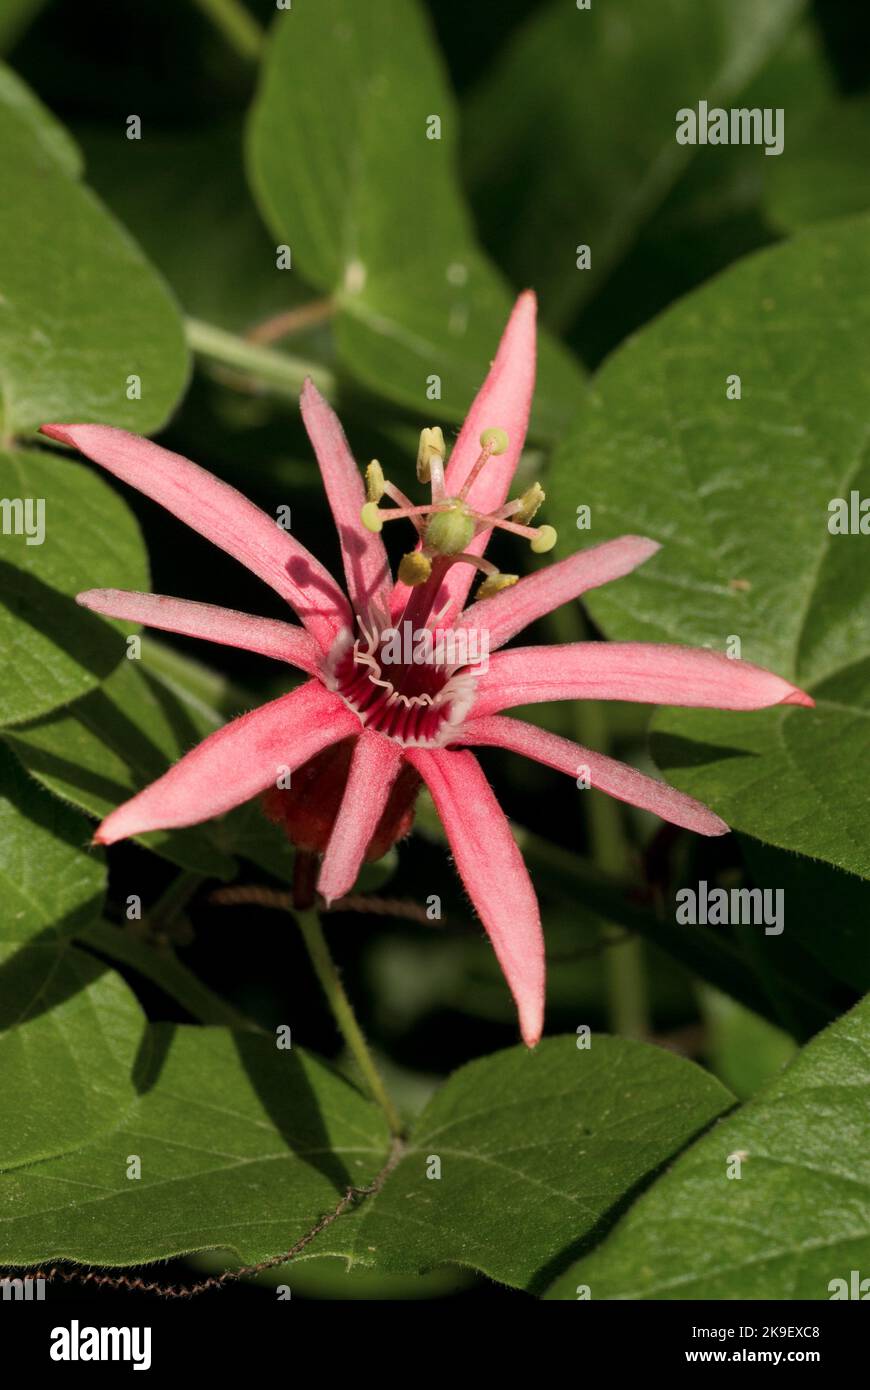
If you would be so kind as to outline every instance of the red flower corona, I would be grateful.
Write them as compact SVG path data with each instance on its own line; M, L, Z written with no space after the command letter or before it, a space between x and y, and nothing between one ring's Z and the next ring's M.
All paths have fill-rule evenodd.
M45 424L42 432L75 448L161 505L240 561L286 599L303 626L168 597L99 589L78 595L78 603L105 615L265 654L308 673L304 684L213 732L155 782L108 815L94 836L103 845L150 830L187 826L219 815L262 792L298 847L323 854L317 887L330 902L349 892L365 857L378 856L409 827L421 779L432 795L465 887L486 929L518 1006L521 1035L530 1047L539 1040L543 1023L544 949L536 895L507 822L470 747L488 745L524 755L576 778L583 768L592 786L701 834L722 835L727 825L698 801L617 761L502 713L510 708L548 700L609 699L740 710L814 702L795 686L762 668L706 650L631 642L501 648L533 621L590 589L627 574L658 550L656 542L632 535L606 542L520 579L498 573L483 554L493 527L524 535L538 552L551 549L556 532L530 523L543 495L537 484L511 503L506 500L526 434L535 373L535 298L527 292L516 303L495 359L447 462L440 430L424 430L417 475L432 486L431 503L417 508L371 464L365 489L337 417L309 381L300 402L340 538L348 596L306 548L238 492L185 458L116 428L84 424ZM403 559L394 584L379 531L390 516L406 517L418 528L418 547ZM486 576L471 607L464 607L476 569ZM288 770L291 788L278 790Z

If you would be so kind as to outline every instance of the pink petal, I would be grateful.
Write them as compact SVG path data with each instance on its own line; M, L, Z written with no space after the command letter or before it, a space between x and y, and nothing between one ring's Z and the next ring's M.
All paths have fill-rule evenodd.
M426 782L446 832L459 874L487 931L518 1008L521 1033L527 1046L535 1046L542 1033L545 983L544 945L537 901L530 879L505 817L476 759L470 752L406 748L405 755Z
M111 618L140 623L159 629L251 651L286 662L315 675L320 668L322 653L314 639L300 627L284 622L251 615L213 605L158 595L110 589L96 589L78 593L75 601L85 608Z
M299 543L266 514L235 489L192 462L145 439L116 428L84 424L50 424L41 426L41 432L73 447L156 502L246 566L279 593L292 606L322 649L327 651L340 629L351 625L351 615L345 597L326 569Z
M359 517L366 498L361 475L351 453L340 420L309 379L304 384L301 399L301 410L304 423L316 455L340 540L345 574L352 605L356 613L366 614L372 601L388 610L392 584L387 554L380 536L364 528Z
M752 710L786 703L813 706L813 699L789 682L760 667L710 650L662 644L601 642L585 642L560 646L518 648L494 654L487 670L478 677L472 715L477 717L510 707L544 701L580 699L618 700L691 707L708 707L731 710Z
M463 628L475 628L489 633L489 650L494 651L532 622L585 592L626 575L643 563L661 548L657 542L642 537L627 535L577 553L558 563L544 566L536 572L521 579L512 587L472 605L455 626Z
M208 736L156 781L112 812L95 831L94 842L106 844L148 831L188 826L222 814L275 784L282 770L294 771L328 745L359 731L359 722L338 697L325 690L318 681L309 681L298 689L244 715Z
M519 296L503 334L492 366L470 409L448 461L445 480L448 496L457 494L480 453L480 435L486 428L501 427L508 433L509 447L503 455L491 457L470 489L469 502L479 511L489 514L505 502L525 440L534 386L536 362L536 299L533 292L527 291ZM453 613L461 609L477 572L471 565L459 563L450 568L434 605L436 612L451 598ZM403 612L410 591L405 584L397 583L394 590L393 615ZM491 531L485 531L466 548L475 555L483 554ZM450 621L449 611L443 621Z
M618 761L520 720L494 716L472 719L463 726L459 739L463 744L494 746L512 751L567 774L576 780L584 769L592 787L623 801L649 811L674 824L708 836L726 834L729 829L728 825L701 803L666 784L650 777Z
M320 871L318 889L329 904L349 892L356 880L367 848L376 830L401 764L402 754L401 746L380 734L364 730L356 742L345 790Z

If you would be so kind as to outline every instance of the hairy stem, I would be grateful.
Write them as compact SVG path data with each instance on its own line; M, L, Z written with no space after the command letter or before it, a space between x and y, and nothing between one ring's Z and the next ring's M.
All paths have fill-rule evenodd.
M372 1096L382 1110L393 1135L398 1137L402 1131L402 1124L397 1111L386 1090L368 1047L327 946L317 911L313 909L297 909L295 914L313 966L343 1037L354 1058Z
M308 376L326 396L334 394L336 385L333 373L320 365L246 340L215 325L187 317L185 327L188 345L198 356L232 370L238 378L234 384L244 387L266 387L279 394L296 397Z
M247 341L263 345L267 345L326 321L334 315L336 310L336 302L330 297L323 297L278 313L254 326L245 335Z

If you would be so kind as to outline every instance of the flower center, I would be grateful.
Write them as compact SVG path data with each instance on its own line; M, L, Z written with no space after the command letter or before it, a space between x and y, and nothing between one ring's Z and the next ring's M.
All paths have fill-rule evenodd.
M338 636L329 657L324 677L326 684L343 698L365 727L381 733L406 746L442 746L453 738L469 710L474 696L475 668L488 654L477 650L477 634L460 629L415 628L409 620L392 627L386 614L369 614L366 621L357 616L360 634L356 640L346 632Z

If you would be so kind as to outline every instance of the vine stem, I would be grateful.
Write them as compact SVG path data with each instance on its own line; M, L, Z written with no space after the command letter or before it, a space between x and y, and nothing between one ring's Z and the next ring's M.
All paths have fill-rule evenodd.
M265 40L264 31L245 7L236 0L194 0L198 7L214 24L221 32L226 40L245 61L256 62L261 55Z
M403 1127L399 1115L387 1092L357 1020L327 945L317 910L294 908L295 915L313 966L339 1028L366 1082L372 1097L382 1109L393 1136L400 1137Z
M281 393L296 396L308 376L325 396L334 395L336 383L332 372L318 364L244 339L215 325L193 318L185 318L185 328L188 344L196 354Z
M336 302L330 295L280 312L257 324L246 333L246 340L252 343L267 345L327 321L334 316L336 309Z

